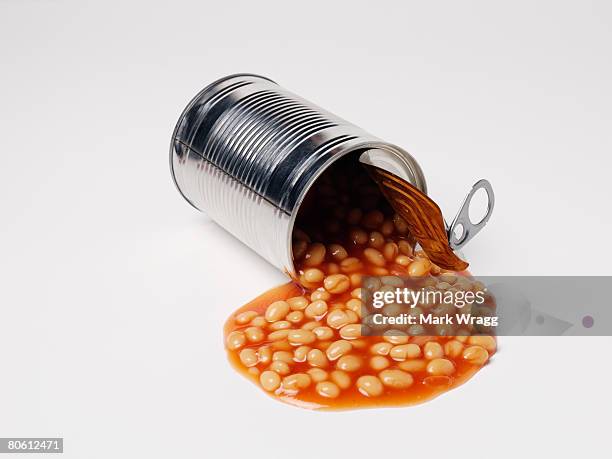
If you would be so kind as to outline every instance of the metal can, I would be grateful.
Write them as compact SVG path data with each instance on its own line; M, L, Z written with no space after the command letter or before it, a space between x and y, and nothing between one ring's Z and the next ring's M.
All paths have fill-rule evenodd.
M422 171L415 159L403 149L379 139L357 127L286 90L267 78L250 74L237 74L220 79L203 89L188 105L181 115L173 134L170 151L170 165L175 184L186 200L196 208L205 212L220 225L272 264L292 277L297 277L292 254L292 234L294 224L304 197L320 175L334 162L347 155L353 155L354 160L372 164L394 173L426 193L426 182Z

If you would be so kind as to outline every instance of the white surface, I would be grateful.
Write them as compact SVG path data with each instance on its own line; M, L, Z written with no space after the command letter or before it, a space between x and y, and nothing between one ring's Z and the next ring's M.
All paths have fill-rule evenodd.
M231 310L285 279L277 272L181 200L170 179L166 153L174 123L186 102L202 87L220 76L242 71L259 73L415 154L428 176L430 192L451 218L474 180L486 176L496 189L497 207L489 226L464 250L477 274L610 274L610 171L612 100L612 9L609 2L309 2L302 4L255 2L88 2L4 0L0 4L1 113L0 204L2 211L0 249L0 436L65 436L65 458L241 457L377 457L451 454L455 457L577 456L587 450L591 456L607 457L610 396L609 338L503 339L496 360L465 386L419 407L324 414L303 411L272 401L228 367L222 348L222 324Z

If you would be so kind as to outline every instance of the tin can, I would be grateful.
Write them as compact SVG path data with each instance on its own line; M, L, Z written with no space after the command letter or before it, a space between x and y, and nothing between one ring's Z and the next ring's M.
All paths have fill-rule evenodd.
M356 126L284 89L268 78L250 74L237 74L220 79L203 89L188 105L181 115L173 134L170 151L170 167L176 186L185 199L196 208L205 212L220 225L273 265L292 277L297 277L292 254L292 235L294 224L304 198L317 179L334 162L350 154L354 160L372 164L394 173L426 193L426 183L422 170L414 158L403 149L374 137Z

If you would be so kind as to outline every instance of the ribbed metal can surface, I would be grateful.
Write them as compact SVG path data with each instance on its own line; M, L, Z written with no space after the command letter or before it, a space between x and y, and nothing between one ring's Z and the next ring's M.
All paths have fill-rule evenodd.
M348 154L355 154L355 161L364 160L394 172L424 191L426 186L422 171L412 156L400 148L380 140L357 127L286 90L267 78L248 74L239 74L220 79L203 89L189 104L180 117L172 138L170 157L172 175L179 191L194 207L205 212L220 225L272 264L291 276L295 276L292 254L292 231L302 200L317 178L334 162Z

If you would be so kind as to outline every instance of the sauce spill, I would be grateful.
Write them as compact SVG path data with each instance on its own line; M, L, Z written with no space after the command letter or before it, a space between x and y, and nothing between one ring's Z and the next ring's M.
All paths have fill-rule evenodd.
M407 406L424 402L464 383L484 366L497 349L496 338L470 326L461 325L434 327L436 336L428 336L429 329L387 330L371 337L371 314L366 307L366 297L371 292L396 286L399 278L409 278L435 289L465 293L482 291L483 286L464 271L468 264L455 256L448 244L441 212L437 205L414 187L378 169L369 170L376 184L360 164L343 158L332 166L320 177L304 200L293 234L293 256L298 279L267 292L235 311L226 322L224 332L228 358L234 368L276 399L302 408L328 410ZM448 304L419 304L417 308L437 316L448 310ZM415 239L424 250L415 250Z

